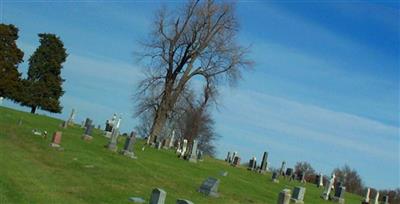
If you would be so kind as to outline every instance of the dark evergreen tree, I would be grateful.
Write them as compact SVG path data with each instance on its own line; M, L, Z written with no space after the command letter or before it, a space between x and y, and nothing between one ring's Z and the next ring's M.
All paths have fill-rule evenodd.
M17 69L18 68L18 64L22 62L24 53L17 47L16 41L18 38L18 29L13 25L0 24L0 97L7 98L16 101L20 94L19 89L21 81L20 78L20 74Z
M60 113L62 109L59 99L64 93L62 86L64 79L61 78L61 73L62 65L65 61L67 56L63 43L57 35L44 33L38 35L40 39L40 45L29 59L29 67L27 79L23 81L24 87L24 94L21 104L25 106L31 107L31 113L35 113L37 108L55 113Z

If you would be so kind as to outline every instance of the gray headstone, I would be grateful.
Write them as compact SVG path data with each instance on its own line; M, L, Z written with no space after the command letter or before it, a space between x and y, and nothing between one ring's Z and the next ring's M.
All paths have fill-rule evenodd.
M240 164L241 159L240 158L239 156L235 156L232 163L232 166L239 166Z
M117 144L119 133L118 129L114 128L111 134L110 140L108 146L107 146L109 150L113 151L117 151Z
M279 193L278 198L277 204L289 204L290 202L291 195L291 191L289 189L285 189Z
M199 189L199 193L200 192L206 195L213 197L218 197L218 189L220 181L221 180L212 177L208 177L202 184Z
M225 160L227 162L231 163L231 153L229 152L228 151L227 156Z
M88 125L90 126L86 126L85 131L85 133L83 134L91 136L92 134L93 128L94 130L94 125Z
M293 168L287 168L286 170L286 174L285 175L289 177L293 175Z
M294 187L293 193L291 198L292 202L296 203L297 204L302 204L304 203L303 199L304 201L304 197L306 189L307 188L301 187Z
M198 142L197 140L193 140L191 151L190 157L189 158L189 162L191 162L196 163L197 161L197 150Z
M194 203L188 200L182 199L177 199L176 204L194 204Z
M145 200L143 198L137 197L131 197L130 196L129 201L131 201L135 203L145 203Z
M343 186L340 186L335 189L335 193L333 199L335 201L341 204L344 204L345 202L344 196L345 192L345 189L347 189Z
M389 204L389 197L390 196L386 195L382 197L383 199L382 198L383 204Z
M122 149L122 154L129 157L134 158L136 158L133 151L134 144L136 140L135 134L134 132L130 132L132 133L128 136L126 138L123 150Z
M84 127L86 127L91 126L93 122L90 118L86 118L84 125Z
M155 188L155 190L154 188L151 194L150 202L148 203L153 204L163 204L165 203L166 195L167 194L164 190L159 188Z
M260 172L262 173L266 171L267 171L268 165L268 160L267 162L268 158L268 152L264 152L262 159L260 168Z
M256 169L256 159L254 156L253 158L249 160L248 170L252 170L252 171Z
M281 167L279 173L280 175L284 176L285 171L285 167L286 163L284 160L281 165Z

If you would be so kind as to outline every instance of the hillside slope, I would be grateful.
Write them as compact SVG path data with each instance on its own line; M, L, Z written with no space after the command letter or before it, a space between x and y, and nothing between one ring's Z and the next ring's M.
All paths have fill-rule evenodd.
M63 130L61 146L65 149L61 151L49 147L52 134L59 129L60 120L43 116L26 113L6 108L0 106L0 203L129 203L128 198L134 196L138 196L148 200L152 189L158 186L167 192L167 203L175 203L177 198L184 198L197 203L227 203L231 204L240 203L260 203L275 204L279 192L285 188L293 189L296 184L307 188L304 200L306 204L315 204L334 203L318 198L324 189L317 189L314 184L301 184L297 182L288 182L281 178L279 184L271 183L271 174L262 175L239 168L233 168L222 161L206 157L204 161L194 164L177 158L173 151L148 148L144 151L140 151L144 142L140 141L135 145L135 153L138 159L134 160L109 151L104 146L107 142L107 138L103 137L99 130L95 130L94 139L88 143L80 139L84 130L76 126ZM222 181L219 188L220 198L210 198L202 195L196 191L203 180L210 176L218 178ZM358 196L346 193L346 204L358 204L362 199ZM48 139L32 134L32 129L45 130L49 133ZM220 176L220 171L229 171L228 176L224 177ZM18 120L22 120L22 125L18 125ZM120 149L124 141L119 141Z

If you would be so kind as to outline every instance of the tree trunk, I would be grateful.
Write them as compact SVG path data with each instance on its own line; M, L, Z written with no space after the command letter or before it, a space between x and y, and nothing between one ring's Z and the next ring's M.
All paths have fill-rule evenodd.
M149 144L151 143L154 138L160 134L164 126L167 119L167 112L168 112L164 104L164 107L161 107L157 110L156 115L154 119L152 127L146 143Z
M31 114L35 114L37 107L38 106L35 106L31 107Z

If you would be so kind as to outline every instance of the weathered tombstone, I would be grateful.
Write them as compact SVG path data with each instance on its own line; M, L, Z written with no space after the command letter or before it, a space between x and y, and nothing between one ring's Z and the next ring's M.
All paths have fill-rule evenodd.
M143 198L139 197L131 197L130 196L129 201L131 201L135 203L145 203L145 200Z
M62 128L66 129L68 126L68 122L67 121L63 121L61 125Z
M279 178L278 172L274 171L272 174L272 181L275 183L279 183L278 176Z
M91 137L92 133L93 128L94 130L94 125L88 125L90 126L86 126L84 134L82 137L83 140L88 141L93 139L92 135Z
M117 151L117 147L118 149L117 145L119 133L118 129L114 128L112 132L110 140L108 145L107 148L112 151Z
M117 118L117 114L116 116L115 112L111 119L106 121L105 128L105 137L110 138L111 138L112 132L115 127L116 129Z
M156 143L156 147L159 151L160 150L162 146L162 142L156 142L155 145Z
M164 190L159 188L154 188L156 189L153 189L149 203L152 204L163 204L165 203L166 195L167 194Z
M231 152L229 152L228 151L227 156L225 160L227 162L231 163L230 159L231 161Z
M253 157L253 158L249 160L249 165L247 169L252 171L256 169L256 157Z
M296 204L302 204L305 202L303 201L306 189L307 188L301 187L297 186L299 187L294 187L292 197L291 196L291 201Z
M362 204L369 204L370 200L369 196L370 198L370 188L366 188L365 197L363 200Z
M321 194L321 198L325 199L323 200L328 200L329 198L332 187L334 184L335 178L335 174L332 174L331 178L325 187L325 189L322 195Z
M133 151L134 144L136 140L135 133L132 131L130 135L126 137L126 141L125 142L124 147L121 153L124 155L134 159L136 158Z
M203 161L204 160L203 157L203 151L199 150L197 154L197 157L198 161Z
M235 158L238 154L237 152L233 152L231 159L232 157L231 161L231 165L233 163Z
M390 196L387 195L383 196L382 202L383 200L382 204L389 204L389 197Z
M199 189L199 192L204 194L208 196L214 197L218 197L218 189L220 181L221 180L212 177L208 177L202 184Z
M344 186L340 186L335 189L335 193L333 199L334 201L339 203L340 204L344 204L345 202L344 196L345 192L345 188L346 189Z
M187 146L188 141L185 139L184 138L181 152L180 157L183 157L184 156L186 152Z
M65 125L73 125L74 123L74 121L76 113L75 109L72 109L71 113L67 121L67 124Z
M285 166L286 162L284 161L282 161L281 167L279 173L281 176L284 176L285 170Z
M169 141L168 148L172 148L174 144L175 140L175 130L172 130L172 133Z
M379 204L379 192L377 191L375 195L374 202L374 204Z
M287 177L291 177L293 174L293 168L287 168L286 171L285 176Z
M323 186L323 175L321 173L318 175L316 175L315 183L317 186L319 188Z
M188 200L184 199L177 199L176 204L194 204L194 203Z
M52 147L60 147L62 135L62 132L60 131L56 131L53 135L52 139L52 143L49 145Z
M306 175L304 171L302 172L301 173L299 179L300 182L302 183L306 183L305 177Z
M193 140L191 151L190 157L189 158L189 162L196 163L197 163L197 150L198 142L197 140Z
M90 118L86 118L84 125L84 127L86 127L91 126L93 122Z
M239 156L235 156L233 160L232 166L236 167L240 165L240 160L241 160Z
M268 160L267 162L268 158L268 152L264 152L263 155L259 171L261 173L265 173L268 169Z
M224 171L220 173L220 175L226 177L228 174L228 172L226 171Z
M278 198L277 204L288 204L290 203L291 195L291 191L288 189L284 189L279 193Z

